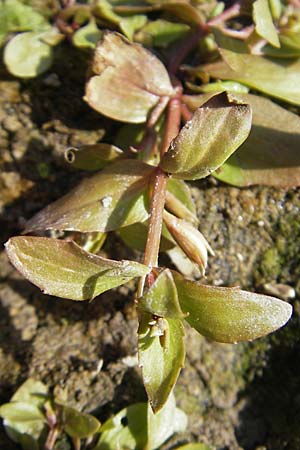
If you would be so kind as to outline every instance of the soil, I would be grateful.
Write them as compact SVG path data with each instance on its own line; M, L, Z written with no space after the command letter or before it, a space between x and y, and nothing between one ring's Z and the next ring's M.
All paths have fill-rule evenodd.
M234 286L263 293L265 283L284 283L295 289L294 316L286 327L268 337L247 344L229 345L210 342L190 329L186 329L187 359L175 391L177 403L189 416L188 428L184 434L175 436L163 446L163 450L175 448L175 444L195 441L207 443L219 450L284 450L300 450L300 374L299 293L300 198L298 189L287 190L256 187L241 189L230 187L211 179L191 184L192 193L196 201L201 230L217 253L210 259L206 282L217 285ZM137 319L132 300L134 284L104 294L91 303L77 303L44 295L13 269L2 251L0 258L0 404L6 402L21 383L30 376L41 380L57 393L66 396L69 404L85 411L94 411L102 421L123 407L146 398L137 364ZM82 99L88 55L81 55L63 46L56 55L56 62L50 72L34 80L17 81L0 68L0 166L0 234L2 244L11 236L21 234L25 221L36 212L76 184L84 174L70 170L62 160L65 147L95 143L103 137L103 128L107 129L107 141L111 136L111 123L91 110ZM113 236L113 253L121 259L129 255L119 238ZM18 448L0 431L0 450L8 450ZM67 447L58 442L57 449Z

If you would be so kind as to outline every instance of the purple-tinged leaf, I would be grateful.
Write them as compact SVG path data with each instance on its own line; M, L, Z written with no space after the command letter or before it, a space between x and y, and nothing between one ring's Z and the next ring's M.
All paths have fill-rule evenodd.
M103 292L126 283L133 278L146 275L149 271L148 267L138 263L129 261L114 261L86 252L74 242L47 238L24 236L11 238L6 245L6 251L11 262L26 278L41 289L47 294L74 300L81 300L92 299Z
M89 105L101 113L116 120L133 123L141 123L146 121L149 112L159 101L162 96L170 96L174 92L167 72L164 66L155 56L138 44L132 43L120 34L111 32L105 34L103 38L97 45L92 68L94 74L87 83L85 99Z
M225 93L221 93L214 96L206 103L196 110L191 120L183 127L178 135L172 142L167 152L164 156L161 162L162 169L178 178L185 179L199 179L207 176L223 164L226 159L244 142L248 135L251 127L251 108L246 104L230 102L228 97Z
M80 184L67 194L38 213L27 223L26 232L47 229L54 229L86 232L97 231L103 232L117 229L148 218L147 204L147 190L149 178L154 168L144 163L134 160L122 160L110 165L102 171L89 178L84 179Z
M173 272L174 280L177 288L179 301L182 309L184 313L189 314L186 318L187 322L201 334L215 341L227 343L234 343L242 341L249 341L268 334L285 325L291 316L292 312L291 305L276 298L244 291L237 288L215 287L203 285L198 282L189 281L182 277L179 273Z
M213 175L220 180L236 186L248 186L256 184L284 187L294 187L300 185L300 120L299 116L263 97L250 94L231 94L251 106L253 115L252 127L249 137L241 146ZM184 96L184 101L192 111L202 104L206 97L201 96Z

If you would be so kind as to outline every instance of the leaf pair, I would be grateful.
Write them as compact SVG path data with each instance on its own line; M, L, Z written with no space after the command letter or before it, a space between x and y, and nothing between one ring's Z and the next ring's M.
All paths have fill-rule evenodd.
M300 186L300 154L299 150L300 140L300 120L299 116L263 97L250 94L231 94L231 96L249 104L253 113L253 121L251 131L248 138L236 151L214 174L219 180L238 186L248 186L257 184L284 187ZM195 110L206 102L209 94L196 96L184 96L184 101L191 110Z
M185 358L183 319L187 322L201 334L215 341L229 343L252 340L265 335L283 326L290 318L293 308L288 304L275 298L243 291L236 288L222 288L203 285L199 283L187 280L176 272L165 269L159 274L157 279L148 291L139 301L139 308L141 312L141 319L139 329L139 361L142 368L145 387L153 410L158 411L165 403L177 379Z
M123 409L112 418L107 420L100 429L101 435L97 444L93 450L137 449L152 450L159 448L173 433L185 431L187 423L187 418L183 411L176 407L174 395L171 395L164 407L159 413L154 415L148 403L138 403Z
M245 44L241 42L223 35L220 30L215 29L214 33L219 49L222 60L217 62L205 65L204 69L210 76L224 80L232 80L240 82L263 93L295 105L300 105L300 59L289 60L279 59L272 59L257 55L249 54L248 49Z

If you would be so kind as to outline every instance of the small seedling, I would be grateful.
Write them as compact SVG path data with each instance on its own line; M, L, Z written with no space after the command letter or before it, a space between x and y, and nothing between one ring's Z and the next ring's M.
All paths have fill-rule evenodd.
M156 450L175 433L185 431L187 424L187 418L184 412L176 407L175 398L171 395L164 407L157 415L153 413L148 403L139 403L128 406L109 419L101 425L97 418L90 414L86 414L68 406L61 400L50 394L46 385L39 381L28 379L23 384L15 393L9 403L4 404L0 406L0 412L6 432L13 441L21 445L24 450L52 450L56 448L56 444L66 434L72 443L73 450L114 450L118 449L137 450ZM200 444L191 444L195 450L209 450L209 448Z
M11 261L22 274L47 294L79 301L93 299L102 293L136 278L139 282L135 299L139 315L138 348L144 383L152 409L156 414L166 404L185 361L184 326L186 322L201 334L218 342L233 343L252 340L265 335L284 325L291 316L292 306L275 298L243 291L238 288L213 287L187 279L177 271L158 266L158 251L178 246L190 260L199 265L201 274L205 273L208 255L214 252L199 230L194 205L184 180L196 180L204 178L219 169L247 138L251 128L251 107L242 100L236 101L227 93L211 94L203 99L199 107L199 97L183 96L181 83L170 75L160 60L138 44L132 43L118 33L107 32L98 43L84 99L97 111L116 120L137 124L144 124L139 142L132 142L128 150L103 143L67 151L67 158L74 166L89 169L101 170L89 178L84 179L75 189L40 212L27 223L26 234L45 230L58 230L69 233L67 240L30 236L12 237L5 246ZM145 248L142 262L110 260L92 252L98 252L106 236L117 231L125 242L134 247ZM193 115L187 107L195 100L198 105ZM181 129L181 115L190 117ZM69 237L76 239L81 232L81 247Z

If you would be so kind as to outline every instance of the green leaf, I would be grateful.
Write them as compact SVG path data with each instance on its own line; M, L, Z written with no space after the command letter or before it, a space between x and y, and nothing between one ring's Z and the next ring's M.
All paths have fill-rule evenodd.
M142 123L146 121L149 112L158 102L161 96L169 96L173 94L173 89L167 71L161 62L152 54L138 44L132 43L118 33L106 33L103 38L97 46L93 64L93 71L96 75L91 77L87 84L85 100L92 108L105 115L116 120L133 123Z
M188 25L181 23L176 23L168 21L161 19L156 20L148 22L140 31L137 37L138 40L143 43L143 41L149 39L151 36L151 42L153 46L165 48L166 47L175 41L184 37L190 29Z
M191 25L196 26L204 22L204 18L200 11L190 3L186 1L178 0L148 0L148 3L150 3L157 8L164 10L173 15L183 22Z
M75 300L81 300L92 299L105 291L121 285L136 277L143 276L149 272L149 268L139 263L128 261L114 261L86 252L75 243L50 238L32 237L14 237L9 240L6 245L7 254L14 266L28 279L43 290L47 294Z
M186 183L182 180L177 179L173 178L169 178L167 182L166 204L166 208L172 212L178 217L183 218L194 223L198 223L198 219L196 213L196 209L195 204L192 198L190 190Z
M66 150L65 153L65 157L66 161L70 163L74 168L79 169L91 171L96 171L104 168L108 164L120 157L124 153L119 148L113 145L104 143L98 143L100 144L89 145L83 146L78 149L73 147Z
M50 26L43 16L37 12L30 6L24 5L21 1L15 0L2 0L0 3L0 46L3 41L6 35L11 32L27 31L36 30L43 30L49 28Z
M100 438L96 446L92 450L99 450L134 449L145 448L147 441L147 403L137 403L124 409L103 424L100 430L101 434Z
M52 54L52 50L50 46L41 40L43 33L37 32L25 32L17 35L9 41L4 50L4 61L10 73L18 77L27 78L35 77L46 71L51 66L53 57Z
M122 18L115 13L111 4L108 0L97 0L93 6L93 10L92 11L95 16L113 23L117 25L120 21L121 19Z
M242 43L238 42L238 50L236 40L224 36L215 30L214 31L223 61L218 62L205 65L203 68L211 77L237 81L273 97L278 98L292 104L300 105L300 60L298 59L292 61L277 58L277 59L266 58L258 55L248 54L246 46Z
M241 147L226 162L214 175L219 179L228 183L238 186L246 186L257 184L284 187L292 187L300 185L300 155L299 151L300 143L300 117L265 98L248 94L249 95L239 95L240 98L250 104L253 112L253 125L249 137Z
M102 33L98 28L96 24L96 21L92 18L88 24L78 29L73 35L72 39L73 43L76 47L83 48L95 48L98 41L101 37Z
M38 439L45 425L45 417L37 406L33 404L25 402L11 402L5 404L0 407L0 415L4 420L4 425L7 430L9 434L16 442L20 442L22 434L27 434L34 438L34 439Z
M267 296L244 291L237 288L229 288L213 287L190 281L183 278L180 274L173 272L174 278L178 293L179 302L184 313L188 314L187 322L201 334L215 341L227 343L233 343L252 340L265 335L283 326L289 319L292 313L292 307L287 303L272 297Z
M44 405L48 393L48 389L46 385L39 381L30 378L25 381L15 393L11 399L11 401L18 402L24 402L32 404L40 408Z
M123 227L118 230L118 234L127 246L133 249L138 251L143 252L145 249L147 238L149 224L147 220L146 222L140 223L135 223L126 227ZM167 229L163 223L162 232L162 237L160 243L160 251L164 252L174 247L175 243Z
M142 368L143 380L153 412L159 411L165 404L177 380L180 371L183 366L185 357L184 338L184 331L181 319L162 318L154 319L151 314L143 313L141 317L139 328L139 363Z
M191 119L181 130L178 136L173 140L169 149L162 159L161 164L162 169L178 178L187 179L199 179L207 176L223 164L226 159L241 145L248 136L251 126L251 111L248 105L230 102L226 94L222 93L215 96L196 111Z
M59 44L64 40L66 36L62 33L55 27L52 27L42 33L40 38L41 40L42 41L51 46L55 46Z
M145 450L152 450L157 449L175 433L178 432L184 432L187 425L187 416L183 411L176 407L175 398L172 392L165 405L158 413L153 413L153 412L149 404L148 409L147 420L148 442Z
M48 206L33 217L27 224L26 231L30 232L43 229L54 229L86 232L93 231L111 231L130 224L146 220L148 216L147 205L147 190L149 178L154 168L139 161L133 160L122 160L110 165L101 172L96 174L89 178L85 179L76 187L66 195Z
M80 412L72 408L65 405L61 405L62 412L62 416L63 426L66 433L73 438L79 438L79 439L91 437L99 430L100 426L100 422L92 415Z
M272 15L270 9L268 0L256 0L253 4L253 18L255 25L256 33L275 47L280 47L279 37L278 36L277 31L273 22Z
M153 284L139 301L139 308L144 311L156 316L176 319L180 319L184 318L184 314L182 313L178 299L176 286L174 282L172 274L169 269L164 269L159 275Z
M143 15L133 15L128 17L124 17L120 19L119 26L121 30L130 41L132 41L134 36L135 32L144 26L147 21L147 16Z
M24 402L16 402L12 401L1 406L0 407L0 416L3 418L8 420L12 422L17 422L24 423L25 428L28 421L30 423L36 421L41 422L39 421L44 421L44 416L40 410L36 405L30 403Z
M216 81L218 82L214 82L197 86L197 91L200 92L207 93L212 92L216 93L217 92L223 92L223 91L239 93L247 93L249 92L249 88L237 82L229 81Z
M220 180L236 186L249 186L255 184L290 187L300 185L300 157L299 152L300 132L300 121L299 116L263 97L250 94L234 94L234 96L250 105L253 113L252 127L249 137L241 146L213 175ZM206 95L183 96L183 101L193 111L207 99Z

